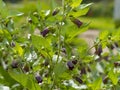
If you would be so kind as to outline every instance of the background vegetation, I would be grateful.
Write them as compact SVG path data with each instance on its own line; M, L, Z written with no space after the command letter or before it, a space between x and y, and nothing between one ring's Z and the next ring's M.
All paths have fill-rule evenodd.
M87 0L82 2L82 0L68 0L56 1L50 0L48 3L48 0L34 1L29 1L25 0L21 2L17 3L12 3L6 2L6 4L0 0L0 90L6 87L12 90L60 90L101 90L99 89L106 90L119 90L120 86L119 84L120 76L120 64L119 60L120 54L120 30L115 30L114 23L112 19L112 14L110 11L113 7L113 3L107 1L93 0L98 3L91 4L93 3L88 3ZM90 29L103 30L100 34L94 41L94 45L90 48L84 40L77 37L81 34ZM95 52L93 54L89 51L94 48ZM104 10L103 7L110 7ZM104 5L106 1L108 6ZM107 48L107 51L103 50ZM83 4L86 2L87 4Z

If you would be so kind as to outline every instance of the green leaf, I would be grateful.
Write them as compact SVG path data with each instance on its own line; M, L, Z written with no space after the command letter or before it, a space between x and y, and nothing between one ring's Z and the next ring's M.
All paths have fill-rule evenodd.
M41 90L40 86L39 85L35 83L34 78L32 75L28 75L21 73L11 70L7 71L9 72L9 74L11 77L22 85L30 90Z
M12 38L10 34L7 30L3 30L4 34L4 35L8 40L12 40Z
M0 30L0 35L3 35L3 30Z
M75 13L75 11L71 11L69 14L69 16L72 16L77 18L78 17L85 15L89 10L89 6L93 4L92 3L88 4L80 5L79 9L78 7Z
M114 85L116 85L118 82L118 75L113 72L113 70L111 70L108 74L108 76L111 80Z
M79 28L72 26L75 28L70 28L74 30L75 31L70 31L69 34L69 39L68 37L67 42L71 42L74 38L75 37L84 32L88 30L88 27L82 28L79 29Z
M106 30L106 31L101 32L99 36L100 40L108 39L107 38L109 34L109 31Z
M52 10L57 7L57 2L56 4L55 0L50 0L51 3L50 4Z
M24 13L14 10L11 10L9 14L11 17L20 16L22 16Z
M81 4L82 0L72 0L71 7L73 8L77 7Z
M16 43L16 46L13 48L17 51L15 52L18 52L19 55L22 56L24 51L20 45L18 44L20 43Z
M73 11L68 14L71 16L76 17L76 18L86 14L88 12L89 8L85 8L85 9L78 10L77 12L73 12Z
M3 77L4 85L11 86L15 84L17 82L15 80L11 78L7 71L4 70L2 66L0 66L0 78L2 76ZM1 80L0 82L1 84ZM8 79L8 77L9 77L9 78Z
M102 79L101 77L99 78L92 83L92 90L100 90L101 89Z
M44 38L42 36L32 35L32 44L39 50L43 49L44 48L50 49L50 43Z
M7 17L5 16L9 15L9 13L6 7L6 4L2 1L4 0L0 0L0 15L3 17Z
M54 72L56 77L58 77L62 75L67 69L64 63L60 62L61 63L56 64L54 68Z

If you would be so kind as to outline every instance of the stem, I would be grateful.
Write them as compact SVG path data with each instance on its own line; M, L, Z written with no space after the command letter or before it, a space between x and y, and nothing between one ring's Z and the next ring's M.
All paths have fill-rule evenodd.
M60 55L61 45L61 38L60 40L61 33L61 29L58 25L58 54L56 64L58 63Z
M61 47L61 31L62 23L64 19L64 0L62 0L62 8L63 14L62 12L63 17L61 21L60 20L60 24L57 25L58 29L58 53L57 60L55 64L53 67L54 70L54 67L58 62L59 60ZM56 78L54 74L53 76L53 84L51 88L51 90L53 90L53 89L55 85L55 80Z
M62 8L63 14L62 12L63 15L61 23L60 21L60 26L58 23L58 55L56 63L57 64L59 60L61 47L61 31L62 23L64 19L64 0L62 0Z

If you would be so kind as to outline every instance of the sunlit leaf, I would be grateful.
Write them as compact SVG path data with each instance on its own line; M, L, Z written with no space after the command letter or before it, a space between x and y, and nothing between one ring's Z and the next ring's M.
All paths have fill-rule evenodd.
M92 90L100 90L101 88L102 82L102 78L101 77L96 80L91 84L92 88Z
M24 51L18 42L17 44L16 42L16 46L14 48L19 55L22 56Z
M0 0L0 14L3 18L7 16L8 14L9 16L9 11L7 10L6 5L3 1L4 0Z
M42 50L41 49L50 47L50 43L44 38L42 36L32 35L32 43L38 50Z
M58 77L62 75L65 71L67 69L64 63L60 62L61 63L56 64L54 68L54 72L56 77Z
M89 6L93 5L92 4L91 2L90 4L80 5L79 8L77 8L74 12L74 10L69 13L69 16L78 17L85 15L86 15L89 10Z
M32 75L28 75L21 73L15 72L11 70L9 70L9 74L11 77L22 85L30 90L41 90L40 86L36 83L35 84L34 77Z
M71 7L74 8L79 6L82 1L83 0L72 0Z
M118 78L117 74L114 73L112 69L108 74L108 76L111 80L114 85L116 85L118 82Z

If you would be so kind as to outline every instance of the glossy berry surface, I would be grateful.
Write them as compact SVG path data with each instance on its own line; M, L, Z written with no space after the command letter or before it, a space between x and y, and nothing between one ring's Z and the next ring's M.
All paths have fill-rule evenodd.
M42 83L42 81L43 81L41 76L40 75L36 75L35 78L36 79L38 83Z
M75 66L77 64L77 60L72 60L72 62Z
M14 68L18 68L18 63L15 59L13 62L12 60L11 67Z
M12 41L10 45L12 46L10 47L15 47L15 42Z
M80 77L75 77L75 80L81 84L83 83L82 79L78 78Z
M44 38L49 32L49 29L47 28L45 29L41 32L41 34Z
M54 16L60 11L58 10L54 10L52 14Z
M69 70L73 70L74 66L75 65L71 62L73 61L69 61L68 60L67 65L69 69Z
M74 18L72 18L71 21L76 25L77 25L78 28L80 28L80 26L84 23L79 20L80 19Z

